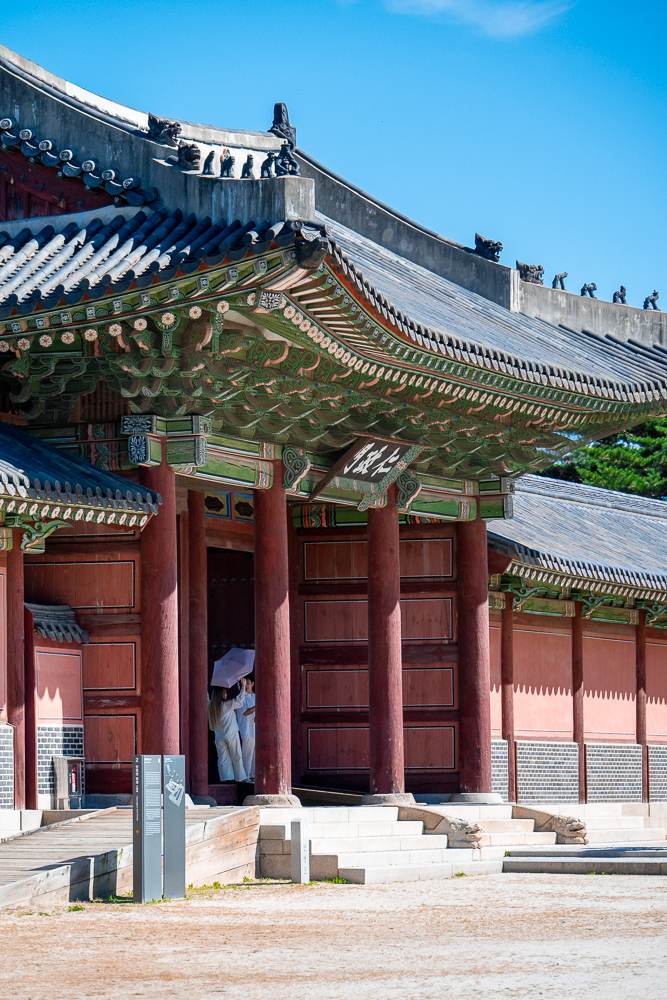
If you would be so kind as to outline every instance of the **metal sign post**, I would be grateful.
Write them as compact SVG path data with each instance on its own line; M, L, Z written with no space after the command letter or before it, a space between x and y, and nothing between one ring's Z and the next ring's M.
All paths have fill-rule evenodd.
M185 757L181 755L164 755L163 762L164 848L164 897L172 899L185 897L186 880L185 859Z
M161 757L157 755L135 755L133 759L133 787L134 793L133 814L133 902L149 902L162 899L162 819L161 796Z
M291 877L293 883L302 884L310 882L309 846L308 827L306 817L301 817L291 821Z

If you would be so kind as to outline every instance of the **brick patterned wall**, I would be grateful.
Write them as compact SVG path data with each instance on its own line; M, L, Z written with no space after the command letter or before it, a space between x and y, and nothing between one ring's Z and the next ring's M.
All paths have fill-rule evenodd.
M650 800L656 802L662 802L667 801L667 746L663 745L659 746L649 746L649 784Z
M636 744L586 743L587 802L642 802L642 747Z
M492 739L491 744L492 791L500 794L504 801L508 801L508 746L507 741L500 739Z
M554 743L531 741L516 741L517 769L517 802L578 802L578 745L571 743Z
M14 809L14 728L8 725L0 724L0 808Z
M48 794L55 795L55 781L52 757L56 755L75 756L84 756L83 727L79 725L61 726L37 726L37 751L38 795Z

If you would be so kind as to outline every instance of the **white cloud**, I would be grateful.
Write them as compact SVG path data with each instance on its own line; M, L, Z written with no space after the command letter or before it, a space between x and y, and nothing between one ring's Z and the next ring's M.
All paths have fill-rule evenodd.
M574 4L560 0L383 0L388 10L395 13L431 16L443 14L458 22L475 26L491 37L506 38L531 34L537 31L570 8Z

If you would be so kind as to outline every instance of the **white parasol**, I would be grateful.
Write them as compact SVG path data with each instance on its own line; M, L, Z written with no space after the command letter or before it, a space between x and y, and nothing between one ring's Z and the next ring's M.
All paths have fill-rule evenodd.
M230 688L242 678L251 673L254 667L255 649L234 648L214 663L214 669L210 685Z

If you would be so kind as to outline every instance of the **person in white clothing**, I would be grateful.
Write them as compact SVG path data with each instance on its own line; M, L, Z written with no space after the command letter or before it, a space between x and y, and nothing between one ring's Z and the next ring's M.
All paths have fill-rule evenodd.
M237 710L238 725L242 743L242 763L249 780L254 780L255 774L255 696L253 692L254 680L251 675L240 682L244 688L246 696L242 707Z
M209 728L215 732L215 741L218 757L218 768L221 781L246 781L247 777L243 766L239 732L235 711L243 706L247 696L245 689L235 698L229 698L229 689L222 687L213 687L208 708Z

